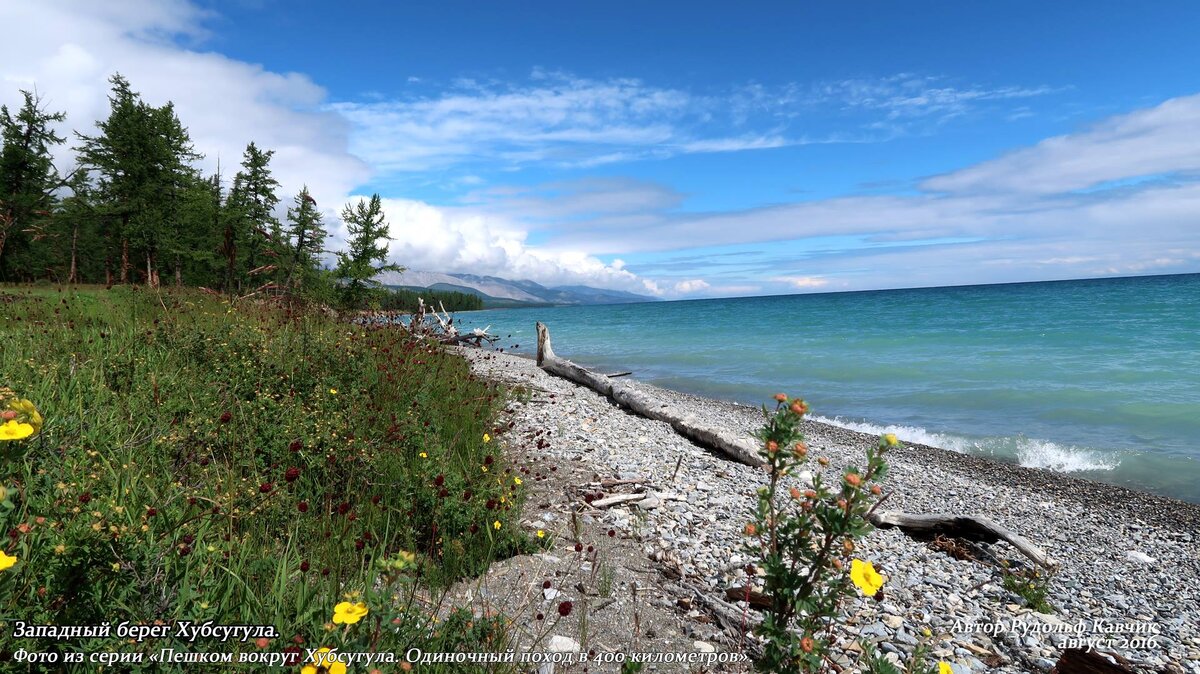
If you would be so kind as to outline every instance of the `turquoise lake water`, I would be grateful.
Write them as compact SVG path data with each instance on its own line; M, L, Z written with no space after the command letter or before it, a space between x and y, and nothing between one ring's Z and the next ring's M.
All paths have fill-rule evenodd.
M534 352L536 320L548 323L557 355L606 372L632 370L636 378L673 389L759 406L779 391L805 396L818 418L861 431L897 433L903 439L1104 481L1196 502L1200 496L1200 274L1186 275L595 306L498 310L463 313L458 316L466 328L489 326L506 351Z

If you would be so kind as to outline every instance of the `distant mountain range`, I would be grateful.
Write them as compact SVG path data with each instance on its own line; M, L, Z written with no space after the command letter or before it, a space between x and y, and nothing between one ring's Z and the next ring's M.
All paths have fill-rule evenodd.
M375 279L388 287L418 290L423 289L463 292L479 296L483 299L486 308L565 305L616 304L657 301L655 297L626 292L579 285L547 287L529 280L513 281L497 277L458 273L445 273L408 270L402 272L386 272Z

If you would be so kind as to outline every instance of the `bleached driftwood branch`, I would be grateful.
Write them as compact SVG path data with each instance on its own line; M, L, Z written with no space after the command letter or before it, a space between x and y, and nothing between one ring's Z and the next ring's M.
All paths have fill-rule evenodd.
M878 511L870 514L869 519L874 526L881 528L897 527L907 531L929 535L942 534L955 537L992 542L1003 539L1032 561L1046 568L1052 568L1056 566L1040 548L1025 538L982 515L966 516L938 514L913 514L894 511Z
M641 392L626 384L613 381L610 377L593 372L555 355L551 346L549 331L545 324L538 322L536 326L538 338L537 361L538 366L551 373L588 387L609 398L618 404L643 416L668 423L677 433L700 445L714 449L739 462L753 466L760 466L765 464L758 455L757 441L748 436L741 436L704 422L700 417Z
M460 333L454 323L454 319L444 307L443 303L439 302L440 314L437 309L427 307L423 299L418 297L418 310L410 316L409 329L412 334L431 338L443 344L450 345L468 344L478 347L485 343L491 344L499 340L499 336L487 333L489 326L481 329L477 328L468 333ZM432 317L435 323L426 319Z

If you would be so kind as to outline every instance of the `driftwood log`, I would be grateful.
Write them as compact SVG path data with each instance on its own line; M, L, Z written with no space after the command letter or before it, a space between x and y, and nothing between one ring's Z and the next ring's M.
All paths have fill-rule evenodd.
M758 443L751 437L738 435L706 423L696 415L639 391L627 384L613 381L611 377L591 371L555 355L551 346L549 329L539 321L536 325L538 339L537 352L537 365L548 372L585 386L609 398L619 405L645 417L668 423L677 433L702 446L716 450L736 461L753 466L760 466L765 463L758 455Z
M1049 569L1056 566L1042 550L1027 539L1017 534L982 515L966 516L935 514L912 514L895 511L877 511L870 514L868 518L873 525L879 528L897 527L907 532L933 536L938 534L992 543L1001 540L1006 541L1028 558L1037 564Z

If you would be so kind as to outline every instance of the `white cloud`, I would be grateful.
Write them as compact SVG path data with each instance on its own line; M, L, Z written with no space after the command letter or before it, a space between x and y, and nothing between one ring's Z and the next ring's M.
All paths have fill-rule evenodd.
M675 292L681 294L690 294L710 288L710 284L701 279L694 279L676 282L673 287Z
M389 245L389 260L415 270L447 272L464 272L530 280L550 286L582 284L618 289L644 294L660 295L664 292L657 284L625 270L619 261L607 265L597 258L575 250L555 251L540 250L526 244L526 231L519 225L496 216L470 210L440 207L418 201L402 199L382 199L392 241ZM339 226L332 236L340 241L345 239L345 229Z
M809 276L787 276L783 277L777 277L771 280L781 283L784 283L794 288L805 290L819 288L829 285L829 280L825 278Z
M1167 173L1200 171L1200 93L1170 100L1153 107L1110 118L1085 131L1046 139L1034 146L1009 153L999 158L926 180L921 187L934 191L958 193L982 192L1050 194L1090 188L1109 182Z
M237 170L245 144L251 140L276 152L272 167L285 195L292 195L306 182L317 201L329 209L371 174L366 164L348 152L349 124L334 114L320 110L326 92L307 77L296 73L277 73L217 54L178 46L172 38L203 39L202 11L181 0L119 0L99 3L80 0L65 0L56 2L0 3L0 25L12 27L0 43L0 102L12 105L19 101L18 88L37 88L50 109L69 112L64 129L92 133L94 122L108 115L109 76L119 70L152 105L173 101L198 150L206 155L202 164L208 172L215 170L218 159L227 178ZM58 164L64 168L71 163L73 140L58 151Z

